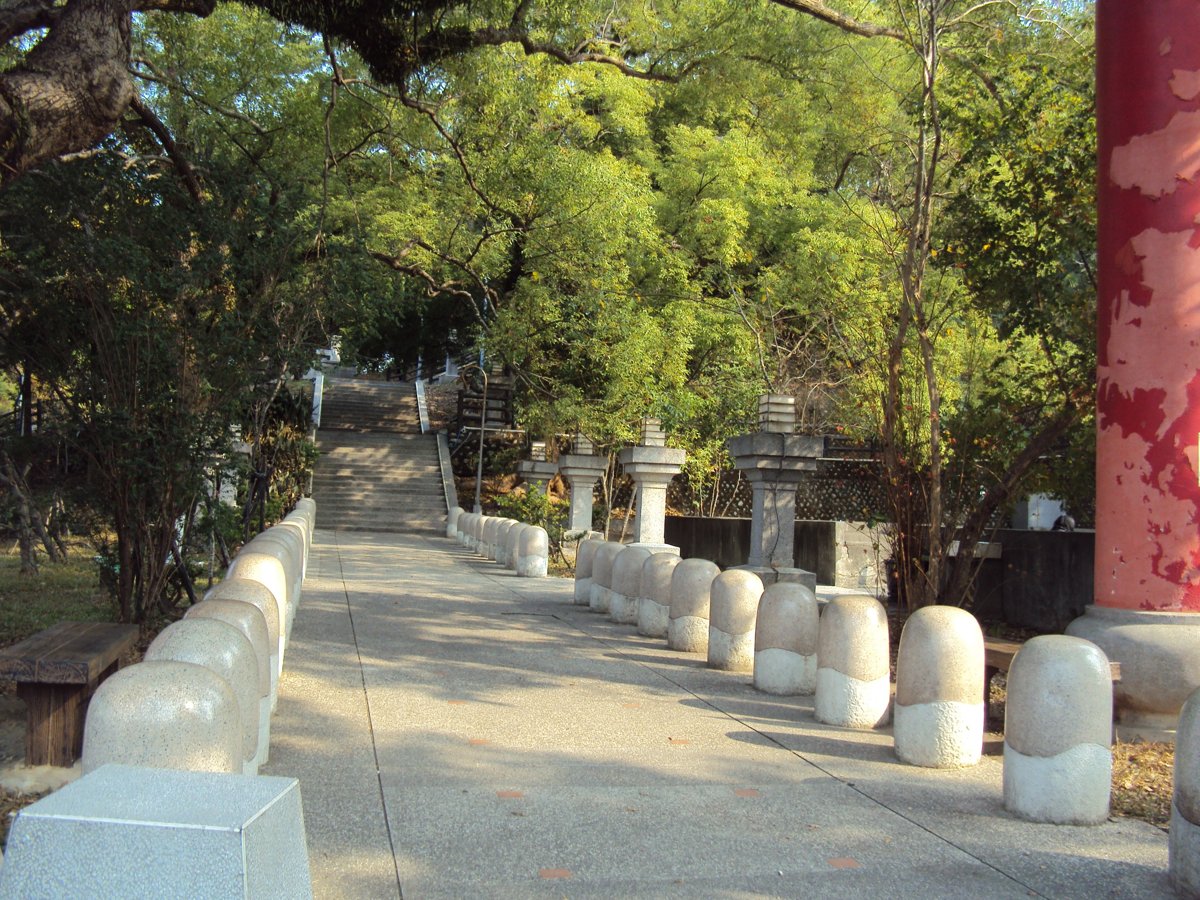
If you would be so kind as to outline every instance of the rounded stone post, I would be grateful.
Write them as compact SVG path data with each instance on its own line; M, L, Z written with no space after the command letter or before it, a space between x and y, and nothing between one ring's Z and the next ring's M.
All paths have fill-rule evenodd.
M457 522L459 517L464 512L462 506L455 506L449 512L447 517L446 534L447 538L457 538Z
M815 593L807 587L796 582L778 582L766 588L760 601L755 626L754 687L767 693L781 695L812 694L816 691L817 656L820 616L819 604Z
M237 698L226 681L209 668L191 663L165 660L142 662L123 668L101 683L90 701L85 722L81 767L84 775L108 763L160 768L242 774L242 726Z
M898 757L909 764L937 768L951 768L975 765L981 757L985 710L983 701L984 683L984 643L981 629L974 616L961 608L939 605L919 609L908 618L901 635L897 661L897 681L893 720L894 746Z
M467 543L467 536L469 528L470 518L473 514L469 512L463 512L459 517L456 523L456 537L461 546L465 547Z
M242 738L242 773L251 775L258 774L253 763L258 750L258 718L260 710L259 698L258 665L253 647L249 641L235 626L215 619L199 618L184 619L170 624L156 636L145 652L144 661L172 661L192 663L206 667L226 681L237 699Z
M268 642L270 649L272 697L275 696L276 686L281 673L284 653L284 638L279 607L273 592L259 582L250 579L230 578L217 584L205 594L203 600L229 600L249 603L261 612L267 628Z
M1108 816L1111 786L1112 679L1109 660L1100 649L1086 640L1064 635L1041 635L1026 642L1015 656L1008 672L1003 773L1004 806L1014 814L1038 822L1087 825L1104 823Z
M1200 897L1200 689L1187 700L1182 708L1176 734L1174 772L1174 789L1169 830L1169 859L1168 870L1172 884L1180 895L1188 897Z
M617 556L613 564L609 605L609 617L611 621L621 624L635 624L637 619L637 606L641 591L641 574L644 563L651 555L647 549L626 546Z
M278 605L281 632L286 646L295 612L295 608L290 601L287 575L282 563L274 555L250 552L244 550L236 555L227 573L227 578L247 579L258 582L271 591Z
M643 565L642 574L641 598L638 605L637 633L648 637L665 638L668 630L670 610L672 577L676 568L682 561L678 555L671 553L658 553L650 556Z
M587 606L590 602L590 593L594 561L597 551L604 541L597 538L589 538L580 542L577 549L575 564L575 580L573 600L575 605Z
M278 525L256 536L242 547L238 554L259 553L275 556L283 566L287 582L288 609L298 609L303 579L303 556L298 537L293 533L280 530Z
M497 539L497 533L502 520L497 517L488 517L484 527L481 554L493 562L497 559L497 551L496 547Z
M851 728L870 729L887 724L890 702L890 648L887 616L883 606L872 597L847 595L835 598L827 605L822 615L818 643L818 665L815 701L815 717L819 722Z
M237 628L251 644L255 653L258 675L257 684L259 697L257 722L258 734L258 746L253 765L259 768L269 760L270 719L275 689L272 652L265 616L259 608L242 600L224 599L205 599L185 611L184 620L199 619L215 619Z
M510 535L512 529L521 524L510 518L500 519L495 535L495 546L496 550L495 561L504 568L514 568L514 563Z
M757 611L763 588L762 580L752 572L734 569L722 573L712 582L710 590L710 616L706 664L711 668L732 671L752 672L754 660L754 642Z
M610 541L604 541L602 546L597 550L593 562L593 579L589 596L589 605L592 612L608 613L610 606L610 597L613 569L616 558L626 548L622 543Z
M676 566L672 574L667 640L668 649L684 652L707 653L711 585L720 573L719 567L711 561L697 558L684 559Z
M502 537L503 546L498 554L498 559L503 556L505 569L515 569L519 541L521 532L528 526L523 523L513 520L512 524L503 530Z
M548 537L545 529L538 526L529 526L521 531L517 547L517 554L514 568L518 576L538 578L547 576L548 571L548 556L549 552Z

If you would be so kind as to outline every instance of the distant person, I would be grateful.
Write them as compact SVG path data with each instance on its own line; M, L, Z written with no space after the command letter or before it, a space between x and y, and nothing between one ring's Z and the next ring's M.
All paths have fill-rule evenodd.
M1076 523L1072 516L1065 512L1056 518L1052 526L1052 531L1075 531Z

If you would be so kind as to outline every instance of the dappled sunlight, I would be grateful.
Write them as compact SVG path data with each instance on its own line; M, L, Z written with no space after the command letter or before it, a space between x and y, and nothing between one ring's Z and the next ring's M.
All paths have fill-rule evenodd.
M315 879L325 885L339 885L338 870L371 869L366 883L386 884L380 848L391 844L405 893L456 896L490 885L500 892L539 895L548 884L582 878L612 887L612 896L646 890L645 872L663 887L676 882L730 897L728 875L777 878L787 895L811 894L814 880L845 867L873 874L933 872L960 865L975 878L997 878L996 867L1026 867L1031 829L1001 808L999 760L949 772L907 767L894 756L890 729L854 731L815 722L812 697L772 696L753 689L751 674L710 670L701 654L681 654L571 602L571 582L504 577L495 563L427 547L427 539L390 535L360 539L339 533L336 548L318 544L324 581L306 584L281 687L269 772L301 779ZM1042 850L1065 859L1104 859L1104 846L1137 848L1130 862L1103 863L1122 877L1149 879L1166 854L1162 838L1127 832L1128 823L1101 842L1090 832L1048 832Z

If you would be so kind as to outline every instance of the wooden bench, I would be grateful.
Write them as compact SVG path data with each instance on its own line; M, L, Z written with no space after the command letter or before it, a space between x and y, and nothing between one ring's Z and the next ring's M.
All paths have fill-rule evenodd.
M138 626L91 622L61 622L27 639L0 651L0 677L16 682L16 693L27 703L26 762L31 765L71 766L82 752L83 728L88 701L99 683L118 669L123 655L135 645L139 635Z
M1008 672L1013 659L1022 646L1022 642L984 637L985 661L984 706L986 712L990 699L990 688L992 679L999 671ZM998 755L1002 753L1002 741L985 737L984 753L990 755ZM1121 668L1119 662L1110 662L1111 675L1114 683L1119 683L1121 679Z

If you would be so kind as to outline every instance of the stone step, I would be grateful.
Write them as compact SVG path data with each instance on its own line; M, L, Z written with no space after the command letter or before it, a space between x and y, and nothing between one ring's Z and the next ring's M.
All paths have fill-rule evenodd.
M420 435L414 388L411 384L328 380L317 444L320 454L312 485L321 528L438 534L444 534L445 502L435 435Z
M390 487L400 487L428 482L435 479L441 482L436 468L420 471L382 473L373 467L368 467L358 471L324 472L314 476L314 485L337 485L344 482L354 482L363 483L383 489Z

